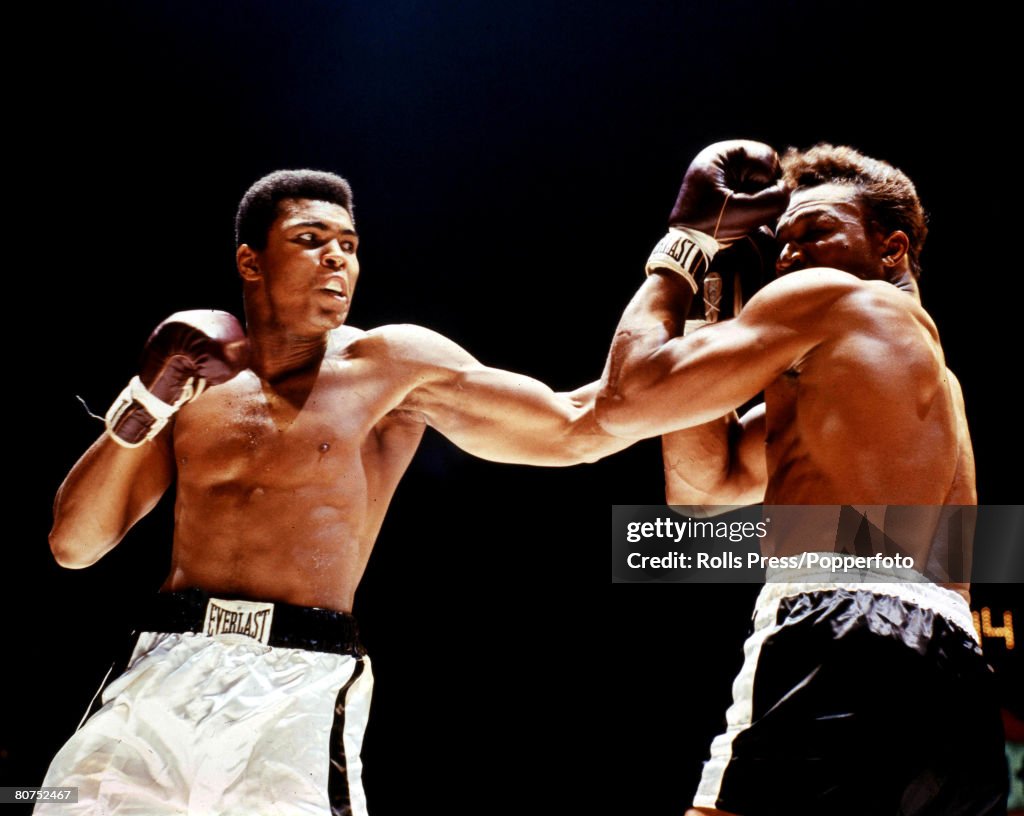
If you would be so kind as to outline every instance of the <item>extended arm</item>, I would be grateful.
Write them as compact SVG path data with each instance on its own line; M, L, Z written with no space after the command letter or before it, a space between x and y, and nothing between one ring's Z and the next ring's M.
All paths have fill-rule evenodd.
M594 403L599 384L595 382L569 393L557 393L533 378L483 365L455 343L427 329L411 326L391 327L386 341L394 366L404 368L413 386L400 407L421 413L428 423L464 450L482 458L500 462L541 465L567 465L593 461L628 446L633 441L612 436L597 424L594 414Z

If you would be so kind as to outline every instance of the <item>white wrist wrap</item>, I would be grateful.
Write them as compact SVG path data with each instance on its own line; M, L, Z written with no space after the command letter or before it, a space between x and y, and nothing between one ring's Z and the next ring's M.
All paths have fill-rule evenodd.
M139 377L135 375L111 406L105 417L105 422L108 433L116 442L124 447L135 448L155 437L166 424L169 418L177 412L181 405L198 396L205 389L205 379L200 378L196 387L196 378L189 378L180 396L174 405L168 404L151 393L142 383ZM155 421L144 437L136 442L128 442L113 431L124 414L133 405L141 406Z
M696 295L699 288L692 272L699 260L703 258L708 266L720 247L719 242L713 237L705 233L687 227L671 226L667 234L656 245L647 262L645 271L648 276L656 269L667 269L680 275L687 281Z

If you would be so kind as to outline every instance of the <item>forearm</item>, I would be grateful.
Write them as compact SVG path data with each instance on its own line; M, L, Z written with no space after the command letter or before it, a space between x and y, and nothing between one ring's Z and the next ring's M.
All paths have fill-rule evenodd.
M569 424L562 449L563 460L557 463L569 465L585 462L593 462L623 449L634 443L637 439L615 436L604 429L598 421L596 413L596 401L601 389L601 381L594 381L570 393L556 395L569 399L576 413Z
M705 423L663 435L662 442L667 504L706 508L715 505L746 505L763 501L767 480L767 467L764 444L765 432L763 404L754 407L740 420L735 412Z
M404 406L421 414L429 424L466 452L496 462L542 466L566 466L595 461L629 445L633 440L615 437L602 428L595 418L594 399L599 387L596 381L572 392L556 393L545 384L526 376L477 365L467 367L456 375L419 388L405 400Z
M491 447L491 455L484 455L492 460L507 463L551 467L562 467L595 462L633 444L636 440L613 436L599 425L592 405L586 410L581 412L559 427L552 426L523 433L504 431L506 439Z
M631 440L613 437L596 422L593 402L601 384L596 381L569 393L557 393L542 382L528 376L485 366L446 338L418 327L394 327L374 338L383 345L382 354L399 377L410 384L399 408L420 414L425 421L465 451L479 457L502 463L561 466L593 461L627 446Z
M570 393L557 393L532 380L528 386L517 388L514 399L480 399L472 401L424 403L421 408L427 422L460 448L478 457L501 463L540 466L569 466L594 461L629 446L634 440L613 437L598 424L594 414L594 400L597 384L592 384L589 396L582 390Z
M730 470L730 436L735 434L736 416L732 414L708 423L662 435L662 449L666 489L666 503L674 505L687 505L691 506L728 503L726 492Z
M681 276L660 271L648 277L628 305L616 329L596 400L596 418L608 432L625 436L646 436L642 429L644 392L664 375L663 364L656 354L670 341L682 335L693 294L691 287Z
M164 461L165 440L158 440L132 450L117 444L105 432L75 464L58 490L54 505L54 523L49 536L50 547L58 563L68 568L81 568L93 564L115 546L135 522L155 505L171 479Z

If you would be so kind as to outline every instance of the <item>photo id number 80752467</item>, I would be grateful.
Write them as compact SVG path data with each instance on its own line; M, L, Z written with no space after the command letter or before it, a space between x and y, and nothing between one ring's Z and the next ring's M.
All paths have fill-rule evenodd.
M68 803L74 803L78 801L78 787L0 787L0 804L6 804L24 802L44 802L48 801Z

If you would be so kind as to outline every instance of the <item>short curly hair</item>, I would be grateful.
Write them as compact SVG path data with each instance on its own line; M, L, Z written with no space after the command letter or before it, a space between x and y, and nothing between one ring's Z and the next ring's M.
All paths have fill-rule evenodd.
M247 191L240 202L235 220L235 231L236 247L247 244L257 250L265 249L270 228L278 214L278 203L285 198L320 200L337 204L346 210L354 222L352 190L347 180L331 173L314 170L284 170L271 173L256 181Z
M907 234L910 244L907 256L915 279L921 275L920 255L928 231L926 215L913 184L905 173L886 162L868 157L851 147L819 143L806 151L790 147L782 157L783 174L787 184L793 190L832 183L849 185L855 188L874 225L887 233L900 229Z

